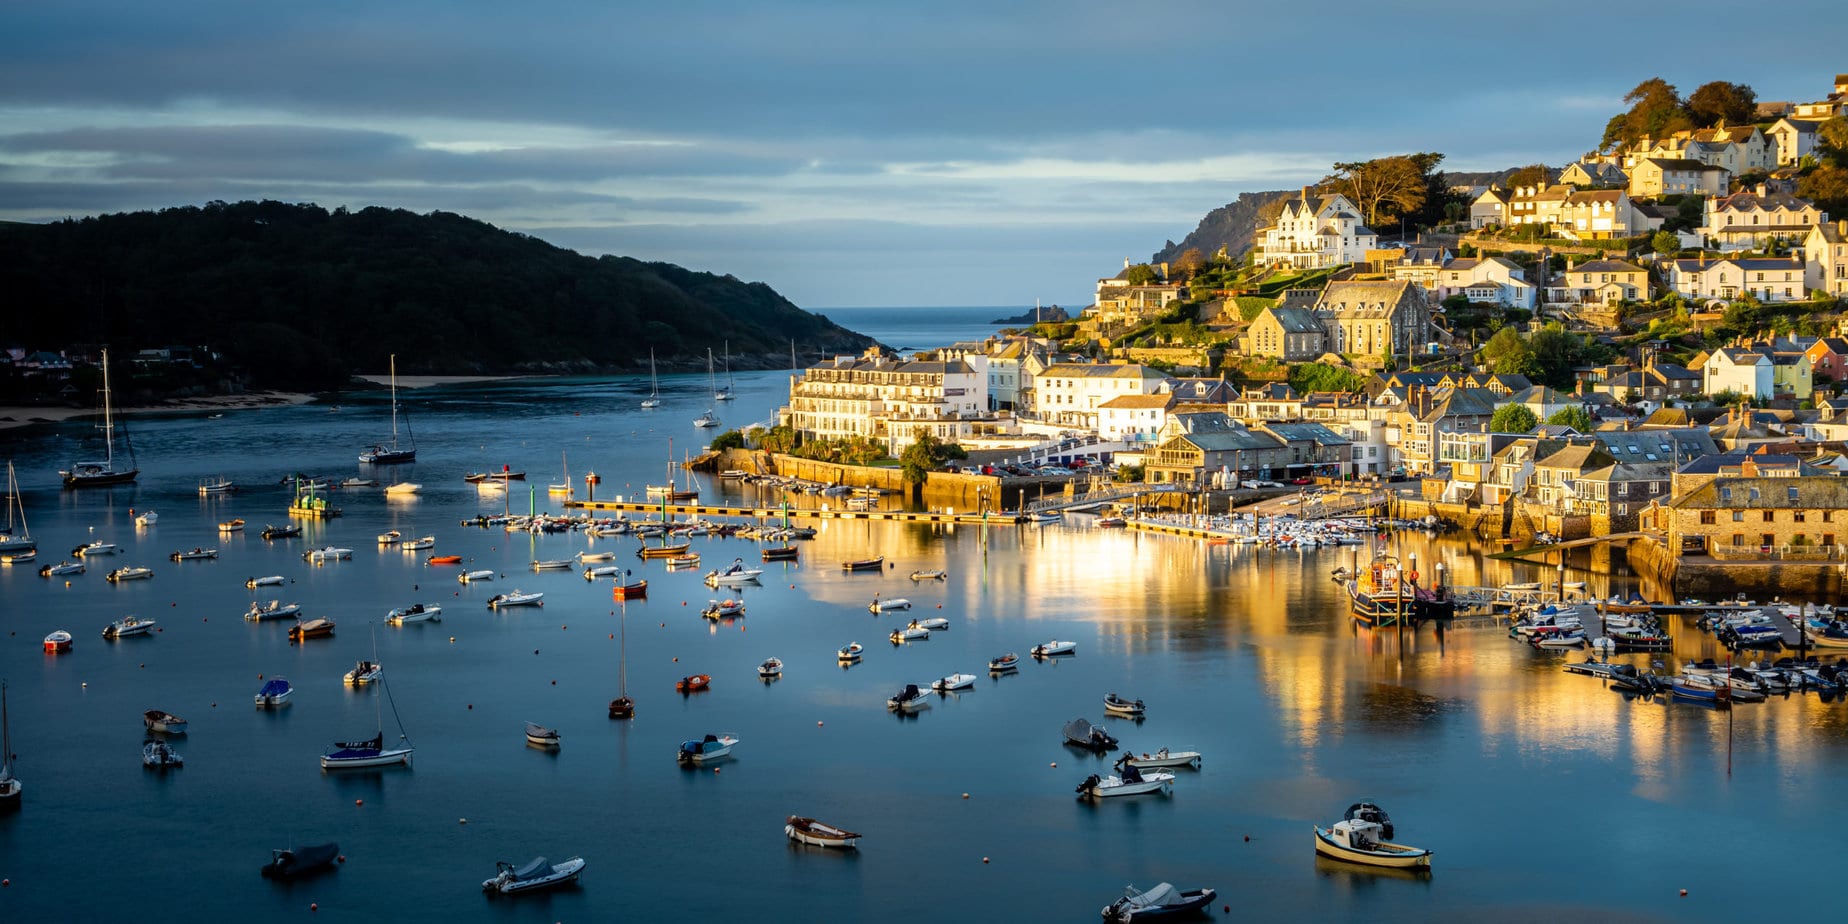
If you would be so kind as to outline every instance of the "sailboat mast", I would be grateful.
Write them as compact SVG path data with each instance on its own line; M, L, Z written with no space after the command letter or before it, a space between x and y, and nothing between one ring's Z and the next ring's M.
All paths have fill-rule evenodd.
M113 427L108 365L108 352L105 348L102 352L103 389L105 444L106 451L105 462L113 472Z
M395 354L390 354L390 384L391 396L393 449L397 449L397 412L398 408L396 398Z

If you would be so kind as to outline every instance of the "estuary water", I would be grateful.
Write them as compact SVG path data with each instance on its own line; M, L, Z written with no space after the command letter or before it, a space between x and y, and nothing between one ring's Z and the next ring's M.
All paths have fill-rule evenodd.
M1212 885L1241 918L1419 920L1556 917L1716 920L1840 907L1833 855L1833 798L1848 782L1848 706L1802 695L1726 712L1622 698L1482 622L1400 634L1355 628L1329 572L1355 553L1218 546L1088 525L947 527L827 520L794 564L761 564L750 541L700 537L701 570L672 573L635 557L636 539L517 535L458 524L482 513L550 507L544 484L597 471L599 497L636 493L709 437L690 421L712 403L705 375L663 378L664 407L642 412L645 378L501 382L404 392L419 461L376 475L423 485L413 500L388 500L378 488L333 493L346 515L272 544L256 531L287 519L284 474L356 475L355 454L388 430L385 394L348 395L298 407L130 420L143 475L136 486L65 493L54 472L95 438L84 422L0 432L0 452L17 462L39 562L0 568L0 661L26 804L0 822L0 921L105 921L182 914L197 920L1089 920L1127 884ZM1194 749L1206 755L1200 770L1181 770L1172 796L1078 802L1073 788L1109 761L1062 745L1059 727L1079 715L1106 725L1133 750ZM1310 831L1364 797L1392 812L1400 841L1437 851L1429 878L1396 877L1314 859ZM581 887L512 900L483 897L495 860L587 858ZM1404 536L1392 548L1446 564L1462 584L1545 578L1533 567L1486 561L1460 539ZM333 741L401 731L416 747L413 768L323 773L316 759ZM740 619L706 621L701 573L739 558L767 570ZM650 581L648 599L614 604L608 584L527 564L602 549ZM334 873L287 886L258 877L271 848L332 840L347 858ZM184 768L160 774L140 767L141 713L153 707L189 718ZM239 619L251 600L277 597L339 623L335 637L291 646L284 625ZM385 530L436 537L436 550L502 576L475 586L373 538ZM865 835L848 854L792 845L781 833L787 814L811 815ZM748 373L725 426L768 418L787 392L784 373ZM956 671L981 680L914 717L888 713L887 696ZM125 549L71 579L41 579L36 567L93 538ZM733 758L695 771L675 765L676 745L709 732L741 736ZM1076 641L1078 654L991 677L986 661L1052 639ZM536 489L484 496L461 475L508 465ZM419 601L443 605L441 624L379 626L387 609ZM949 618L950 629L899 647L885 637L910 616ZM160 621L155 636L109 642L99 630L130 612ZM277 674L296 685L292 707L259 712L250 697ZM340 675L376 652L390 688L347 689ZM1146 720L1105 719L1100 699L1112 690L1147 702ZM544 592L544 607L490 612L487 597L516 589ZM634 721L610 721L625 639ZM1684 623L1669 661L1722 654ZM550 753L525 745L523 721L558 727L563 745ZM754 488L704 485L704 498L774 505ZM354 548L353 560L315 566L302 553L327 544ZM153 567L154 579L111 586L103 574L131 563ZM844 574L840 562L877 554L893 564L882 574ZM72 653L44 655L39 640L62 627L77 637ZM222 475L248 490L203 500L196 484ZM1577 574L1601 595L1630 589L1623 576ZM219 560L170 563L170 551L218 546ZM863 663L842 669L833 652L854 640L867 646ZM773 655L787 664L782 680L760 683L753 668ZM911 599L911 613L870 614L873 597ZM711 690L683 697L674 680L709 673ZM244 579L272 573L290 583L252 592ZM919 568L945 568L947 581L912 583ZM234 516L250 528L226 538L213 525ZM137 529L129 511L158 511L158 524Z

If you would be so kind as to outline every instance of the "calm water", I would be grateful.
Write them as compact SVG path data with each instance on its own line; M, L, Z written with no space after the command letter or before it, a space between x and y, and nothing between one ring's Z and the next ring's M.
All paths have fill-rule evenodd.
M512 536L456 524L528 499L483 501L460 475L504 464L526 470L540 494L563 466L604 475L600 495L634 491L702 439L689 420L707 406L703 375L666 379L667 407L637 411L645 380L509 383L408 393L421 460L401 473L425 487L415 500L389 503L376 489L337 495L347 515L292 541L264 543L256 529L285 519L284 472L352 475L354 454L386 429L382 395L292 408L131 421L145 475L135 488L69 493L56 489L55 470L90 433L84 425L0 433L0 450L18 463L43 561L95 536L127 548L66 585L26 567L0 568L0 655L27 806L0 823L0 920L114 920L182 908L205 920L272 920L321 908L317 920L677 920L1091 920L1125 883L1207 885L1258 920L1336 915L1400 921L1568 913L1664 920L1741 918L1773 901L1789 910L1821 909L1844 894L1829 872L1834 839L1801 836L1848 781L1848 707L1802 696L1723 713L1623 699L1486 626L1400 637L1354 629L1328 572L1352 553L1242 550L1074 525L956 529L829 522L795 567L773 563L741 619L714 625L697 614L711 594L694 571L671 574L633 557L634 540ZM1106 721L1130 748L1200 749L1205 766L1181 773L1173 796L1077 803L1072 788L1106 761L1060 745L1060 724L1079 715L1101 722L1108 690L1145 699L1146 722ZM1437 871L1424 881L1317 863L1308 831L1362 796L1388 807L1405 842L1437 850ZM414 768L325 775L315 761L330 741L372 734L380 693L345 689L340 675L375 648L416 755ZM478 890L495 859L587 857L582 888L518 900L486 900ZM606 585L525 565L603 547L650 578L651 597L617 610ZM349 861L334 874L286 887L260 880L256 868L288 842L339 841ZM191 719L183 769L162 776L139 767L140 712L158 706ZM339 622L337 637L291 648L283 625L240 620L249 600L277 596ZM473 587L373 539L393 527L507 577ZM1404 550L1448 561L1464 583L1538 579L1540 571L1480 561L1457 542L1408 539ZM983 679L913 719L889 715L883 701L901 685L961 671ZM816 816L865 833L863 849L848 855L791 846L780 827L788 813ZM953 628L898 649L884 639L906 616L868 614L872 595L906 596ZM767 417L784 392L782 373L744 374L726 425ZM985 660L1053 638L1076 640L1079 655L991 680ZM675 766L677 742L709 732L741 735L734 759L700 772ZM445 606L442 624L370 628L388 608L422 600ZM610 722L624 617L634 722ZM99 630L127 612L160 620L158 636L105 643ZM297 686L292 708L257 712L249 697L278 673ZM492 614L483 601L515 587L546 592L546 607ZM744 540L695 539L709 566L757 554ZM524 745L523 720L558 726L564 747L551 754ZM235 498L200 500L194 486L211 474L253 486ZM896 562L886 575L843 575L837 562L875 553ZM354 560L315 568L300 553L329 542L355 549ZM102 574L120 564L149 564L157 577L116 588ZM77 636L75 652L48 658L39 640L58 627ZM219 561L168 563L167 553L201 544L221 547ZM672 682L695 671L714 676L711 691L682 698ZM855 639L869 648L863 664L842 670L832 652ZM786 661L785 679L763 685L753 666L770 655ZM286 574L288 587L246 591L244 578ZM912 585L907 572L946 567L947 582ZM252 528L222 539L212 525L234 515ZM1713 652L1684 629L1678 658ZM136 530L129 509L159 511L159 525ZM1605 575L1588 577L1600 593L1626 586Z

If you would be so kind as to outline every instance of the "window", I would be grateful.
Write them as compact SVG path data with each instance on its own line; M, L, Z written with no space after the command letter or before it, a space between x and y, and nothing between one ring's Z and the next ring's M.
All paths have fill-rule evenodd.
M1831 547L1835 545L1835 534L1830 533L1826 533L1821 535L1821 544L1824 546L1829 546Z
M1802 523L1806 522L1806 512L1801 510L1793 511L1793 522L1798 523Z
M1826 510L1821 511L1821 521L1825 523L1829 523L1833 522L1833 510Z
M1743 534L1736 533L1732 535L1732 545L1735 547L1742 547L1744 544L1744 538Z
M1798 501L1799 490L1797 486L1787 486L1787 500L1794 503Z
M1769 523L1775 522L1775 511L1771 510L1764 510L1762 513L1762 522Z
M1700 523L1703 525L1714 525L1717 521L1717 511L1706 510L1700 512Z
M1744 511L1740 510L1733 510L1731 513L1733 522L1744 522Z

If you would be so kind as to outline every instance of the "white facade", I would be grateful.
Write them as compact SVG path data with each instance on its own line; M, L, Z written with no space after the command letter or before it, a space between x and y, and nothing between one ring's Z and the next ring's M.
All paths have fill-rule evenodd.
M1438 301L1461 293L1474 302L1494 304L1504 307L1533 310L1537 300L1537 288L1524 278L1524 269L1503 257L1461 258L1448 261L1438 272L1431 290Z
M1763 302L1799 301L1807 297L1805 264L1792 259L1774 258L1730 258L1713 261L1698 259L1680 259L1668 262L1668 281L1671 288L1687 298L1705 300L1731 300L1749 295Z
M920 434L927 433L949 442L972 431L974 421L988 418L987 358L978 355L947 361L894 359L871 352L860 358L842 356L792 377L789 411L789 424L805 438L864 437L882 442L893 455L903 451Z
M1813 227L1804 240L1805 272L1805 285L1810 290L1821 291L1837 297L1848 297L1848 220L1838 220Z
M1358 208L1342 195L1311 196L1308 187L1304 187L1299 198L1286 201L1275 225L1258 229L1254 242L1255 259L1259 265L1285 264L1299 268L1318 268L1365 262L1366 251L1377 248L1378 235L1365 225Z
M1104 440L1137 443L1153 443L1167 421L1169 412L1175 403L1173 394L1164 392L1150 395L1126 395L1113 398L1098 407L1098 435Z
M1167 384L1167 377L1157 370L1140 365L1103 365L1060 363L1048 367L1034 378L1035 410L1041 420L1069 427L1096 430L1100 425L1099 408L1112 399L1127 395L1147 395L1155 393Z
M1703 380L1703 390L1709 395L1730 391L1749 398L1774 397L1774 375L1772 359L1756 351L1734 348L1723 348L1707 358L1701 369Z
M1762 185L1755 190L1706 199L1704 224L1697 231L1721 251L1759 249L1768 241L1778 239L1787 241L1804 237L1813 227L1828 219L1812 202L1784 193L1769 193Z

